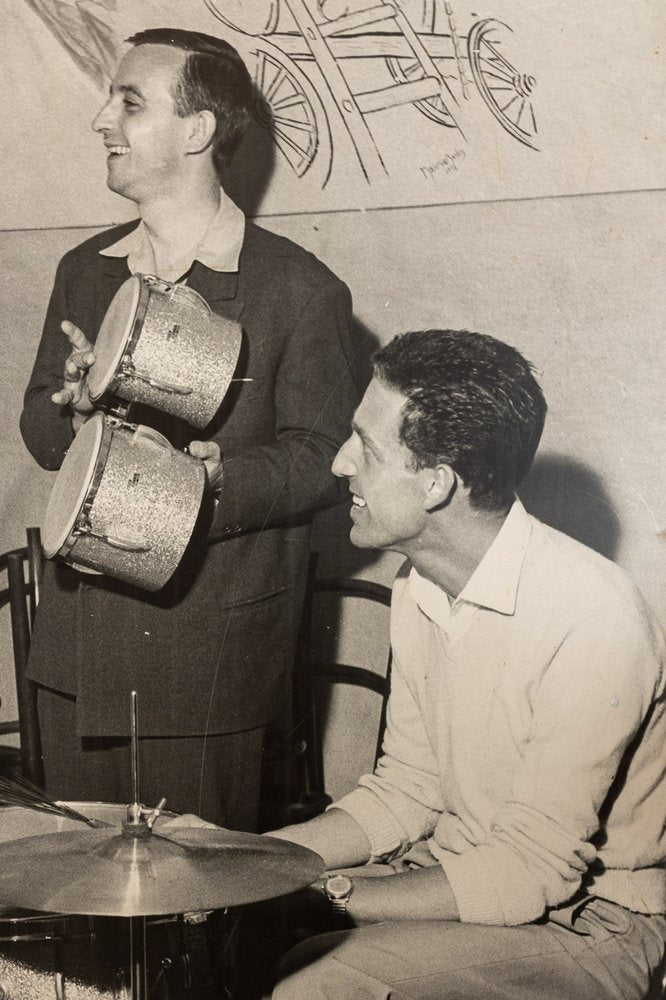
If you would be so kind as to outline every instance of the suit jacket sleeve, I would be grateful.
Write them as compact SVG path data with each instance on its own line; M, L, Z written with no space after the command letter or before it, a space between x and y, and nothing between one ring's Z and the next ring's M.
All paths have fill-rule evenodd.
M26 446L39 465L48 470L58 470L74 436L68 407L59 407L51 401L51 394L62 387L65 360L70 351L69 341L59 327L63 318L70 318L67 303L65 273L67 264L64 257L58 268L53 291L49 303L42 337L24 399L24 407L20 420L20 428Z
M344 496L348 484L334 478L330 470L335 453L350 432L350 421L358 396L350 365L351 296L345 285L336 279L315 290L296 318L284 343L274 386L274 441L256 446L232 448L224 453L224 477L220 499L210 535L215 537L299 518L337 502Z

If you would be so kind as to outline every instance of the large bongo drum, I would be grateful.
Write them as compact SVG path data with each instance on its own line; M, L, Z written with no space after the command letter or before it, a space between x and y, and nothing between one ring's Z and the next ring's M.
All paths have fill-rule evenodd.
M43 913L31 910L0 910L0 1000L130 1000L130 954L127 922L117 918L91 917L57 913ZM146 928L149 965L150 996L157 1000L186 999L202 996L200 990L209 985L210 969L203 930L175 915L161 918L148 918ZM0 808L0 841L82 829L81 823L63 816L16 806ZM118 828L126 817L127 805L96 802L66 803L87 816ZM172 812L157 817L156 827L175 816Z
M144 403L183 419L195 427L202 428L209 424L222 402L233 376L241 346L241 327L237 322L215 314L197 292L182 284L167 282L150 275L136 274L123 283L116 293L106 313L94 346L95 362L88 372L88 389L93 403L116 397L126 401Z
M160 434L147 426L129 424L98 411L82 426L71 445L56 478L46 512L42 533L45 554L50 558L57 557L80 568L104 574L152 591L160 589L173 574L190 539L199 511L205 483L204 463L176 449Z

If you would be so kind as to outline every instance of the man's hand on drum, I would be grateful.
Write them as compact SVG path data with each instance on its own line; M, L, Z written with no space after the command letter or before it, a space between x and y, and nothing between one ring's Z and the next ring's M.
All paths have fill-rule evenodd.
M81 330L69 321L63 321L60 327L70 342L72 349L65 363L63 387L51 396L52 401L61 406L68 406L72 412L72 422L75 433L95 409L89 397L87 385L87 372L95 361L95 356L92 345Z
M223 478L223 459L219 445L214 441L192 441L189 446L189 451L192 456L203 461L206 473L207 485L212 492L217 493L221 490Z

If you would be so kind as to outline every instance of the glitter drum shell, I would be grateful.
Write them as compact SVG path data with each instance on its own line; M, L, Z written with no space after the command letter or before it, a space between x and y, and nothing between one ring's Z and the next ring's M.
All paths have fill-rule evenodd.
M0 998L11 1000L114 1000L130 997L129 972L127 968L127 948L121 930L113 937L119 921L95 917L3 907L0 917ZM17 806L0 806L0 842L12 841L41 834L76 832L86 828L81 822L53 813ZM147 932L151 947L169 970L169 986L172 990L181 985L180 963L188 960L186 956L163 948L164 929L180 944L186 932L180 916L147 920ZM127 805L98 802L66 802L65 804L88 816L118 829L127 817ZM164 997L173 995L185 1000L195 993L184 988L169 994L165 983ZM155 822L155 829L174 818L176 814L163 811Z
M172 575L181 559L192 533L199 511L205 483L205 471L201 462L173 448L170 443L150 427L126 423L98 412L85 423L73 441L56 478L46 513L42 534L45 553L49 558L58 557L80 569L101 573L151 591L159 590Z
M199 429L207 426L217 412L232 379L241 346L241 328L239 323L213 313L204 299L195 291L182 284L167 282L151 275L135 274L122 284L116 293L105 315L94 348L96 359L88 374L88 389L93 402L103 402L113 397L132 402L143 403L181 418Z

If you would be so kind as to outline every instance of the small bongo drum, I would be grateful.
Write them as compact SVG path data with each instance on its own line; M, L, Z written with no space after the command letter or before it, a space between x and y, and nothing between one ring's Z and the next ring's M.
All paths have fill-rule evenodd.
M133 425L98 411L83 425L71 445L56 478L45 516L42 535L45 553L50 558L57 557L79 568L101 573L152 591L160 589L175 571L191 536L199 511L205 483L205 470L202 462L173 448L161 434L144 425Z
M238 358L241 342L241 324L215 314L197 292L182 284L167 282L150 275L136 274L123 283L116 293L105 315L94 348L96 359L88 374L88 389L93 402L115 396L127 401L144 403L181 418L199 429L209 424L221 404L231 381Z

